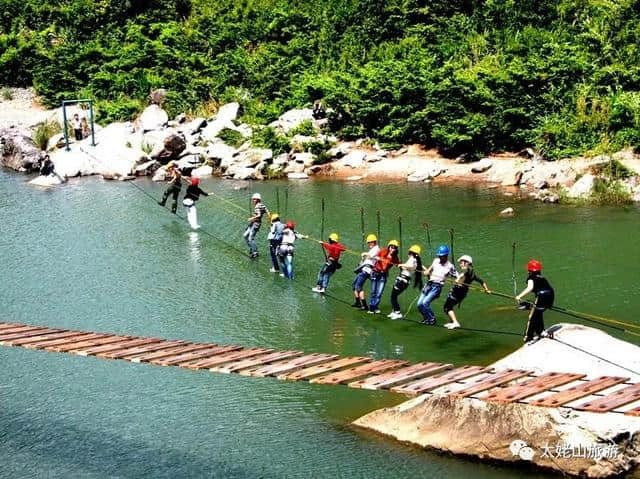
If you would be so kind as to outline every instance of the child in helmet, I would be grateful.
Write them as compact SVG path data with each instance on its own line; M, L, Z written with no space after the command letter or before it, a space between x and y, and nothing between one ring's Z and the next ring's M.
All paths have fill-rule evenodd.
M177 204L182 185L182 176L179 170L173 161L170 161L166 166L167 172L169 175L168 187L164 193L162 199L158 204L164 207L169 197L171 195L173 199L171 208L171 212L175 214L177 210Z
M368 310L364 292L364 285L367 279L371 277L372 270L380 251L377 241L377 237L373 234L369 234L366 239L367 245L369 247L369 251L361 253L362 260L359 266L355 269L356 277L353 283L353 289L355 300L354 304L351 306L364 310Z
M256 258L258 254L257 246L255 241L255 237L261 226L262 217L265 213L269 214L268 208L262 203L262 199L260 193L254 193L251 198L254 209L254 214L248 219L249 223L243 235L249 248L249 254L251 258Z
M278 254L282 264L283 272L279 275L293 280L293 264L294 244L296 239L305 239L309 237L295 231L295 223L291 221L288 221L283 230L281 243L278 249Z
M336 233L330 233L328 242L320 242L326 253L326 261L318 275L317 284L312 290L317 293L324 293L328 287L329 279L337 269L341 268L341 264L339 263L339 259L342 252L348 250L345 246L339 243L339 235Z
M371 293L370 304L368 313L373 314L380 314L378 307L388 278L388 272L390 268L401 263L398 257L399 243L397 240L391 240L388 244L387 248L381 250L379 253L371 274Z
M527 277L527 286L520 294L515 297L518 302L529 293L533 292L535 296L535 300L529 316L524 338L524 342L529 342L539 337L544 330L543 314L545 310L552 307L554 302L554 291L547 279L542 276L542 264L537 260L530 260L527 265L528 276Z
M398 296L404 292L408 287L411 279L411 275L414 274L414 287L422 289L423 285L422 272L423 268L422 261L420 256L422 248L418 245L412 245L409 249L408 258L406 262L398 265L401 270L400 274L396 277L391 295L392 311L388 316L390 319L397 320L403 317L398 300Z
M273 213L270 215L271 223L271 227L267 237L270 247L270 254L272 262L272 267L269 271L275 273L279 272L279 263L277 255L279 247L281 243L284 228L284 224L280 220L279 213Z
M429 276L429 280L422 290L420 298L418 299L417 306L423 317L422 324L435 325L436 321L434 313L430 306L433 300L437 299L440 295L444 283L448 277L457 278L457 273L452 263L448 261L448 256L450 252L449 247L445 245L442 245L437 248L436 253L437 258L435 259L427 270L422 272L427 276Z
M469 285L474 281L481 284L487 294L490 294L490 290L485 282L475 274L473 267L473 261L470 255L463 255L458 259L461 271L448 294L444 306L444 311L452 321L444 325L447 329L454 329L460 327L454 311L455 304L461 304L468 293Z
M183 201L183 205L187 208L187 219L192 229L196 230L200 228L197 219L196 202L198 201L200 196L206 196L210 195L199 187L200 179L192 176L190 184L187 188Z

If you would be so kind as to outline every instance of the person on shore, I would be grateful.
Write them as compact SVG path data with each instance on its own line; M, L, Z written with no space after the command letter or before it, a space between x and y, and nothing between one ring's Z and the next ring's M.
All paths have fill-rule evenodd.
M257 233L261 226L262 218L265 213L269 214L268 208L262 203L262 199L260 193L254 193L251 198L254 209L254 214L248 219L249 223L243 235L249 249L249 254L251 258L255 258L259 255L255 239Z
M171 212L175 214L177 210L178 199L182 188L182 175L173 161L171 161L166 165L167 173L169 174L168 187L164 193L161 201L158 201L158 205L165 206L169 196L173 197L171 209Z
M328 242L320 242L325 251L326 260L318 275L317 282L317 286L311 289L315 292L322 294L326 292L331 277L336 271L342 267L339 261L341 253L347 250L345 246L339 243L339 235L336 233L331 233L329 236Z
M81 119L82 139L87 138L90 134L90 130L87 118L84 115Z
M296 239L305 239L309 237L295 231L295 223L289 220L285 225L282 235L282 240L278 250L279 257L281 262L283 271L280 275L289 279L293 279L293 258L295 246L294 245Z
M281 221L278 213L275 212L270 215L271 225L267 238L269 242L270 254L272 263L272 267L270 268L270 272L275 273L279 273L280 270L278 256L278 249L282 241L284 225Z
M373 267L371 275L371 292L369 309L368 314L380 314L379 306L388 278L388 273L391 267L400 264L398 255L399 247L399 243L396 239L389 241L387 248L382 249L378 254L378 258Z
M519 301L528 294L533 292L535 296L535 300L531 309L524 337L524 341L527 343L539 338L545 329L544 325L543 314L545 310L553 306L555 293L548 280L542 276L542 266L539 260L532 259L528 262L527 267L528 274L527 279L527 286L515 299Z
M398 299L398 296L404 292L408 287L411 280L411 275L414 274L414 287L421 290L423 286L422 270L423 266L421 258L421 247L418 245L412 245L409 249L407 262L397 265L401 270L400 274L396 277L391 295L392 311L388 316L392 320L402 319L403 317Z
M369 251L361 253L361 263L354 271L356 274L353 284L353 289L355 300L352 307L359 308L366 311L368 308L367 303L365 298L364 287L365 282L370 278L375 263L380 252L376 235L370 234L366 237L366 241Z
M43 176L49 176L55 174L55 166L51 159L49 155L45 155L40 168L40 175Z
M200 228L197 219L196 203L201 195L204 196L209 196L209 193L205 192L199 187L200 179L192 176L190 184L187 188L183 201L183 205L187 208L187 218L190 225L193 230L196 230Z
M435 325L436 321L435 315L431 307L431 303L439 297L445 281L449 277L457 278L457 274L456 270L452 263L448 261L448 256L450 252L449 247L445 245L440 245L436 251L436 258L424 273L430 279L422 290L420 298L418 299L417 306L423 317L421 323L429 325Z
M449 329L459 328L460 324L457 319L454 308L457 304L459 306L468 294L469 287L473 281L480 283L486 293L490 295L490 291L485 281L477 276L473 268L473 261L471 256L467 255L463 255L458 259L461 271L448 294L443 308L445 313L449 316L451 321L443 326Z
M80 119L79 114L75 113L77 114L74 114L71 122L74 133L75 141L79 141L83 140L82 127L82 123Z
M312 111L312 117L316 120L320 120L326 118L326 112L322 103L320 100L318 100L314 102L314 103Z

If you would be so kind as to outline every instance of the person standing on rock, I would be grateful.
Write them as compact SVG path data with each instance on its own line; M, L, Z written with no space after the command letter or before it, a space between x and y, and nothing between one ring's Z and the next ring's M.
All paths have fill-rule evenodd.
M55 167L49 155L45 155L42 164L40 168L40 175L45 177L51 175L55 173Z
M397 240L391 240L388 244L387 248L381 250L375 263L371 275L371 294L368 314L378 314L381 312L378 308L387 282L389 269L395 265L399 265L400 261L398 257L399 243Z
M78 114L77 113L73 115L72 122L72 127L74 131L74 136L76 141L80 141L83 140L83 136L82 123Z
M435 315L430 305L433 301L439 297L445 281L449 277L457 278L457 274L456 270L452 263L448 261L448 256L450 252L449 247L445 245L440 245L436 251L436 258L428 269L422 273L429 277L429 280L423 289L417 303L417 307L423 317L422 324L435 325L436 321Z
M527 264L527 269L528 273L527 280L527 286L515 299L519 301L528 294L533 292L535 296L535 300L529 316L524 338L524 342L529 342L540 337L545 328L543 318L543 314L545 310L553 306L555 293L548 280L542 276L542 266L539 260L532 259Z
M421 289L423 288L422 270L423 268L421 257L421 247L418 245L412 245L409 249L408 258L406 262L398 265L401 270L400 274L396 278L391 294L392 312L387 316L393 320L402 319L403 315L398 300L398 296L404 292L408 287L413 273L414 277L414 287Z
M444 311L449 317L451 321L444 326L449 329L459 328L460 324L457 319L454 309L455 305L460 305L468 293L469 287L473 281L481 284L487 294L490 294L490 290L485 282L474 273L472 256L464 255L458 259L461 271L448 294L444 306Z
M319 242L326 252L326 261L318 275L317 282L317 286L311 289L315 292L322 294L326 292L331 277L336 271L342 267L339 261L341 253L347 250L345 246L339 243L339 235L336 233L330 233L328 242Z
M370 279L373 269L373 267L378 258L380 251L380 247L378 246L377 237L375 234L369 234L366 239L367 245L370 251L361 253L361 263L354 271L356 274L353 284L353 289L355 300L352 307L359 308L365 311L369 309L365 298L364 287L365 282Z
M157 203L164 207L168 199L172 194L173 198L171 210L175 215L177 209L177 205L182 186L182 175L172 160L166 166L169 176L168 187L164 193L162 200Z
M294 245L296 239L305 239L309 237L295 231L295 223L289 220L286 224L282 234L282 238L281 243L278 248L278 253L282 266L283 272L279 275L293 280L293 258L295 246Z
M280 219L279 214L274 212L270 215L271 223L271 227L267 237L269 242L271 261L272 259L272 266L269 272L278 273L279 271L278 249L282 241L284 226Z
M249 254L251 258L255 258L259 255L255 239L257 233L261 226L262 218L265 213L269 215L269 211L265 204L262 203L262 199L260 193L254 193L251 198L254 210L254 214L248 219L249 223L243 235L249 248Z
M205 192L199 187L200 179L192 176L190 185L188 186L183 200L183 204L187 210L187 219L192 229L196 230L200 228L197 219L196 203L201 195L204 196L209 196L209 193Z

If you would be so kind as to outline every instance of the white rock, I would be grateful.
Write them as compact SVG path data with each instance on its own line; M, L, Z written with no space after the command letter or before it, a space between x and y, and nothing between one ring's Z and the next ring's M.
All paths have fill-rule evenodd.
M571 187L567 193L567 196L571 198L581 198L589 196L591 194L594 184L595 180L595 176L590 174L585 174Z
M273 164L276 165L285 165L290 161L290 157L288 153L282 153L273 159Z
M286 112L275 121L268 125L284 133L288 133L291 130L297 127L303 122L308 120L313 122L312 109L295 109Z
M226 104L219 108L219 109L215 116L215 121L232 122L236 120L237 118L240 106L238 102L231 102L233 103Z
M215 119L215 120L208 122L207 126L202 129L201 134L202 138L209 141L213 141L217 139L217 135L224 129L229 129L236 130L236 127L234 123L228 120L224 119Z
M482 173L487 171L488 170L493 166L493 162L488 158L484 158L474 164L471 169L471 172L476 173Z
M61 176L53 174L53 175L42 176L42 175L35 178L29 182L30 185L46 187L55 186L62 184L65 180Z
M269 149L251 148L251 149L241 152L236 156L235 162L244 167L253 167L262 162L270 162L273 158L273 152Z
M207 147L205 155L208 159L225 161L226 159L228 163L228 161L233 158L234 154L236 153L236 149L230 146L223 143L217 143L208 147Z
M288 173L287 178L290 179L308 179L309 177L306 173L302 172L303 173Z
M342 143L335 146L327 151L328 156L332 158L340 159L347 155L351 150L351 146L346 143Z
M354 150L349 152L346 156L339 160L342 165L353 168L359 168L363 166L364 160L366 156L366 152L359 150Z
M180 126L179 130L189 135L194 135L201 132L203 128L205 128L207 124L207 120L205 118L197 117L191 121Z
M371 162L376 162L380 161L384 159L384 157L378 153L373 153L375 154L367 154L364 160L366 162L373 163Z
M515 214L515 210L511 207L508 207L500 212L500 216L512 216Z
M440 175L446 171L446 169L439 166L433 165L429 165L427 166L423 166L410 174L407 179L408 182L423 182L428 181Z
M239 167L235 172L232 179L243 180L253 179L256 180L262 180L263 176L253 168L247 167Z
M522 170L517 170L510 175L502 181L502 186L516 186L520 184L523 174Z
M347 181L358 181L364 178L360 175L354 175L356 176L351 176L346 178Z
M160 164L155 160L149 160L135 167L134 172L135 175L146 175L154 166L158 166Z
M152 130L158 130L164 128L168 122L168 115L161 107L155 104L152 104L147 107L140 116L139 119L140 128L144 132Z
M207 165L203 165L193 170L191 176L194 176L200 178L211 176L213 173L213 169L212 167Z
M304 172L305 168L304 164L292 161L292 162L287 163L289 164L284 168L284 172L287 173L300 173Z
M313 165L315 160L315 156L311 153L306 152L304 153L297 153L293 155L293 159L296 163L300 163L304 165L304 167L309 167Z

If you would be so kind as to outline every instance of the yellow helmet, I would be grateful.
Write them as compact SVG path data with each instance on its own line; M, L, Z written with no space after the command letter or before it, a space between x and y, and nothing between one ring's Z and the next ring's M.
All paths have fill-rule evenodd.
M398 241L394 239L389 241L388 246L395 246L397 248L401 247Z
M335 242L338 242L339 240L339 235L336 233L332 233L329 235L329 239Z
M175 162L173 161L169 161L165 166L165 167L167 170L175 166Z
M280 217L278 213L274 212L275 213L271 213L270 218L270 219L272 222L276 220L276 219L280 219Z
M369 234L366 238L366 242L368 243L373 242L377 242L377 238L375 234Z
M413 245L409 248L409 252L419 255L421 254L421 248L420 246L416 244L417 245Z

